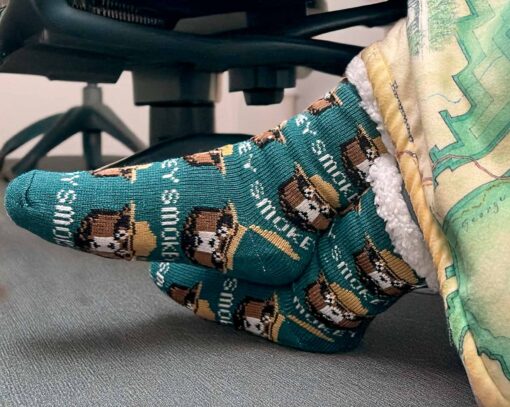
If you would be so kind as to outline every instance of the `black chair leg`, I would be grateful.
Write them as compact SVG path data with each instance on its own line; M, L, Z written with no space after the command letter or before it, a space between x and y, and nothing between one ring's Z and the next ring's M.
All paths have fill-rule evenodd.
M63 114L57 114L38 121L16 134L6 142L0 151L0 170L3 168L6 156L16 150L24 144L28 142L51 129L58 120L62 118Z
M98 116L94 118L97 120L98 128L109 134L134 152L141 151L147 147L138 138L107 105L103 105L94 108L95 112Z
M86 166L88 170L93 170L99 168L103 165L101 146L102 146L101 131L95 130L88 131L83 131L83 147L84 155Z
M73 108L61 117L34 147L17 164L12 167L12 171L13 175L17 176L30 170L35 169L40 159L47 155L48 152L81 130L80 125L89 115L89 111L78 108Z

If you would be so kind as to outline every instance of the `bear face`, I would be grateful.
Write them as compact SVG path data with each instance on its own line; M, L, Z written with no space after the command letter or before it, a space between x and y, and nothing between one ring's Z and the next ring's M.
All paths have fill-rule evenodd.
M276 308L273 300L261 300L250 297L247 297L239 306L235 314L234 323L237 329L243 330L265 338L271 339L272 335L272 328L276 318Z
M251 138L250 140L260 148L262 148L272 142L278 142L283 144L287 141L285 137L280 126L262 133Z
M190 287L177 284L171 284L167 292L170 297L179 304L194 312L199 317L207 320L214 321L215 319L215 314L212 310L208 301L199 297L202 289L202 283L200 282Z
M136 167L125 167L121 168L111 168L96 170L91 172L92 175L96 177L122 177L129 181L133 181L135 177L136 171Z
M225 173L225 166L223 153L221 149L216 149L206 152L202 152L186 156L182 158L189 164L196 167L208 166L212 166L217 168L220 172Z
M120 177L133 183L135 182L137 177L137 173L139 170L143 170L151 167L151 164L143 164L145 165L130 166L118 168L108 168L91 171L91 175L95 177L103 178L109 178Z
M307 111L312 115L316 116L320 115L331 108L335 106L340 106L343 104L338 96L335 91L330 91L322 98L318 100L308 107Z
M75 246L84 251L108 258L119 258L129 260L134 257L133 244L133 230L134 224L132 218L132 212L129 206L125 206L121 211L97 210L93 210L83 219L75 236Z
M229 257L229 249L235 237L239 230L239 225L237 221L233 207L229 205L222 209L199 207L193 209L186 220L183 232L181 236L181 246L186 256L195 263L224 272L227 272L227 265Z
M309 231L322 231L327 229L330 225L335 214L335 211L320 194L317 189L298 165L291 179L281 185L279 189L280 203L285 214L292 222L302 229Z
M170 297L179 304L195 312L196 313L199 288L199 283L190 288L176 284L172 284L167 292Z
M306 300L312 311L318 320L334 328L348 329L352 329L357 327L362 323L363 317L350 310L344 302L336 294L330 286L322 273L317 281L308 286L306 293Z
M369 237L367 237L363 248L359 253L355 254L355 265L363 283L372 293L393 296L400 296L414 288L414 284L418 282L409 266L403 260L386 250L380 251L375 245Z
M366 179L368 175L370 167L373 163L382 154L387 152L380 136L373 139L368 135L364 129L360 126L356 137L352 140L341 145L340 148L342 161L346 170L354 184L360 187L369 187Z

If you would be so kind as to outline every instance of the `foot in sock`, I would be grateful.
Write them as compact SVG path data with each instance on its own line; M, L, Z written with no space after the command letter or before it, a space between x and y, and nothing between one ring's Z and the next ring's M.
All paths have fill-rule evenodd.
M302 275L291 284L278 287L272 286L270 279L263 285L250 283L244 280L211 272L205 268L181 264L152 263L151 274L158 287L175 301L194 311L199 317L228 325L266 338L274 342L308 351L325 352L347 351L359 343L368 324L378 314L383 312L405 293L425 284L396 253L389 237L385 230L385 223L377 214L372 190L368 190L348 213L335 219L330 232L321 236L311 261Z
M249 141L178 159L173 159L142 166L65 174L34 171L21 176L10 184L6 196L6 207L13 221L50 242L110 258L189 263L216 269L232 277L258 283L288 284L301 274L312 258L319 236L329 228L334 217L350 209L368 187L365 177L370 165L385 149L373 122L359 105L360 99L354 87L344 79L337 88L312 105L307 110L274 129L253 138Z

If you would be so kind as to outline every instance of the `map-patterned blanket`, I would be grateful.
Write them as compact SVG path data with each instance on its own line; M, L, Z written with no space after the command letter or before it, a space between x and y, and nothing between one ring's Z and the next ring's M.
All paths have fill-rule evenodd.
M485 406L510 406L510 0L410 0L408 18L396 24L384 41L375 44L363 51L362 56L386 127L396 147L397 158L416 213L436 266L452 340L459 352L478 402Z

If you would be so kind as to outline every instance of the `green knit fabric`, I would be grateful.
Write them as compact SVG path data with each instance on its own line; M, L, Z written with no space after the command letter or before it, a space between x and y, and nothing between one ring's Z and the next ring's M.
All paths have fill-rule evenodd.
M199 316L243 329L282 344L311 351L332 352L350 349L359 342L366 327L375 315L387 309L399 296L423 283L395 252L382 219L377 215L373 194L366 179L370 166L386 150L374 124L360 106L360 98L353 86L343 79L338 86L303 112L278 126L245 142L186 157L140 166L71 173L30 172L13 181L6 192L6 209L16 223L50 242L113 259L153 261L152 276L158 286L174 300L190 308Z
M312 259L319 236L329 228L334 217L351 208L368 185L364 179L369 166L385 149L373 122L359 105L360 99L353 85L343 79L338 86L303 112L278 126L245 142L190 156L141 166L103 170L93 172L57 173L35 171L22 175L9 185L6 195L6 206L9 214L16 223L48 241L106 257L195 264L215 269L230 276L257 283L288 284L301 275Z
M258 335L280 344L314 352L336 352L350 350L359 343L366 328L376 315L384 311L396 301L400 296L423 283L395 252L382 220L376 213L373 190L369 190L362 195L358 205L343 216L336 218L330 232L321 237L315 254L303 274L291 284L283 287L272 286L268 280L265 285L251 283L234 277L221 275L205 268L181 264L152 263L151 276L159 288L178 303L190 309L202 318L210 320Z

